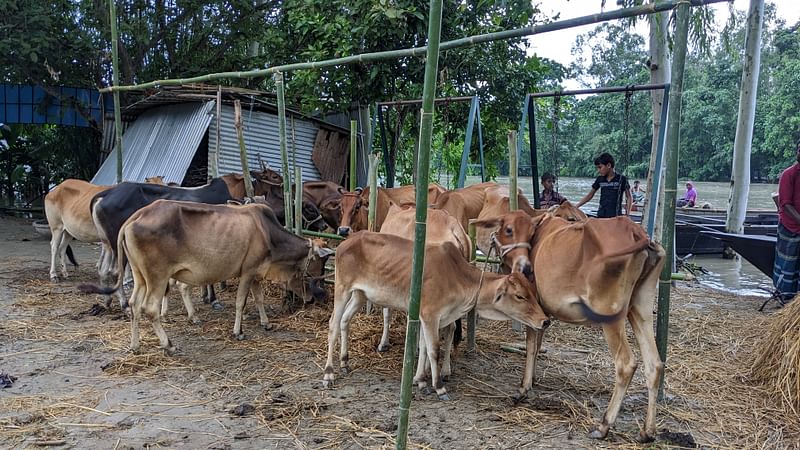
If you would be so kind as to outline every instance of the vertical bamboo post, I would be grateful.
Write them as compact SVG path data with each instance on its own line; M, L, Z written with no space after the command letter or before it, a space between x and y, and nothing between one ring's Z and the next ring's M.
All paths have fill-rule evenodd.
M477 316L475 308L473 308L468 312L467 324L468 325L466 351L469 352L474 352L476 348L476 336ZM469 219L468 232L471 243L470 262L474 264L476 259L477 248L476 235L476 227L474 223L475 219Z
M369 157L368 182L370 191L369 192L368 223L368 230L373 232L376 231L376 208L375 206L377 202L377 175L379 156L378 154L370 154Z
M301 168L296 166L295 171L294 183L295 187L294 210L294 231L297 236L302 236L302 230L303 218L302 214L303 198L302 176L302 172Z
M357 186L356 166L357 154L357 120L350 120L350 142L349 165L349 173L348 177L349 183L349 191L354 192Z
M659 384L659 398L663 398L663 381L666 368L672 267L674 266L674 239L675 207L677 187L679 145L683 81L687 44L690 10L689 2L679 2L676 8L676 26L674 35L673 58L671 68L673 77L669 97L669 113L667 123L667 136L666 167L664 197L664 208L662 232L662 240L666 253L666 260L659 281L659 292L656 336L658 351L665 368Z
M241 104L239 100L235 100L234 104L235 112L235 125L240 151L240 158L245 187L246 195L251 198L254 196L254 191L247 159L246 147L243 134L243 128L241 114Z
M509 186L510 195L509 202L511 211L516 211L518 208L518 169L517 146L517 132L512 130L508 132L509 162L509 178L510 188Z
M113 93L115 132L115 145L117 152L116 165L116 182L119 183L123 181L123 156L122 135L121 112L119 95L119 91L115 89ZM115 0L109 0L110 20L112 51L112 79L113 87L119 86L118 35Z
M429 11L428 43L427 48L420 130L420 144L417 167L418 171L416 190L416 219L409 307L407 317L407 330L405 342L404 357L401 385L401 394L396 449L405 449L407 445L407 437L412 388L414 357L419 329L419 320L420 298L423 276L425 250L427 210L428 201L429 163L438 67L440 35L442 16L442 0L431 0ZM434 387L439 380L432 380Z
M218 85L216 101L216 121L215 144L213 154L210 155L208 163L208 181L219 176L219 172L218 168L219 164L219 153L221 145L220 138L221 140L221 105L222 101L221 90L221 86Z
M292 204L291 185L291 174L289 170L288 155L286 141L286 120L283 73L277 72L274 76L274 80L276 85L278 109L279 139L282 165L283 179L283 186L285 218L285 226L289 231L293 230Z

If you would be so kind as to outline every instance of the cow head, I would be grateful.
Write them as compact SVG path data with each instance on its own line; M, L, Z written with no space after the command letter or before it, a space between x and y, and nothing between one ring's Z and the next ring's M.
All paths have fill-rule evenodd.
M562 218L570 222L584 222L588 220L588 218L584 212L572 204L568 201L565 201L559 205L552 207L547 211L553 215L553 216Z
M319 209L312 203L307 201L303 201L302 206L303 228L308 230L321 232L326 229L327 225Z
M337 230L341 223L342 216L341 201L341 196L331 196L320 202L320 212L325 221L333 230Z
M283 182L283 179L280 174L271 169L267 167L262 165L261 171L252 171L250 172L253 179L274 186L282 186Z
M326 301L329 296L324 284L325 272L325 265L329 257L334 254L334 250L329 248L326 241L319 239L309 239L309 254L302 264L301 270L289 283L289 289L303 298L304 303L310 303L314 301Z
M514 211L495 218L479 220L474 222L476 228L491 231L491 245L504 263L510 266L513 272L519 272L529 277L532 275L532 266L529 254L531 247L531 241L537 226L541 221L543 216L533 218L523 211Z
M550 320L540 306L534 284L521 274L516 272L507 275L497 289L491 308L482 307L481 316L497 320L506 320L511 319L516 320L529 327L540 330L546 329L550 324Z
M342 196L340 203L341 209L341 221L337 231L339 235L345 237L354 232L362 230L367 228L368 198L364 198L361 188L357 188L355 192L348 192L340 189Z
M157 176L147 177L146 177L144 181L149 184L166 185L166 182L164 181L164 177L160 175Z

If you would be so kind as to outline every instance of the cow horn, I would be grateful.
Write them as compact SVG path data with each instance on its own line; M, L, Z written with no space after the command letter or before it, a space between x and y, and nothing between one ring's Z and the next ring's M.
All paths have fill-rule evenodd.
M361 187L356 187L355 193L356 192L360 194L363 190L363 188Z
M262 172L266 171L267 168L260 154L258 154L257 158Z

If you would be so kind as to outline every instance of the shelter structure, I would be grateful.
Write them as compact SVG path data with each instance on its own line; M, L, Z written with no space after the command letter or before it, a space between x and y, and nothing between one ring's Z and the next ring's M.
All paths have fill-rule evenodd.
M257 169L262 162L280 172L281 162L277 108L273 94L253 90L205 85L185 85L149 90L144 98L122 109L123 127L123 181L142 181L145 177L163 175L166 182L174 182L189 186L202 184L216 172L221 175L233 172L241 172L240 152L234 123L234 100L242 102L242 119L249 166ZM349 129L287 109L287 135L289 159L302 169L303 181L324 180L342 183L347 171L349 144ZM103 150L108 156L92 180L94 184L109 185L116 183L116 151L114 147L114 117L107 117L104 126Z

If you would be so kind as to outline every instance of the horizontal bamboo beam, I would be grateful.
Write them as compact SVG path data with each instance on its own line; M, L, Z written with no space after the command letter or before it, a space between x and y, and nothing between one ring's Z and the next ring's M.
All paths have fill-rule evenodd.
M635 85L595 88L591 88L575 90L553 91L547 92L533 93L529 94L531 98L537 98L563 96L590 94L623 92L644 91L664 89L669 85L667 84L645 84L643 85Z
M408 105L421 104L423 100L419 99L414 100L402 100L379 102L375 105L380 106L393 106ZM473 96L461 96L457 97L441 97L435 99L435 103L464 102L472 101Z
M427 46L398 50L368 53L320 61L288 64L258 70L214 73L190 78L159 80L135 85L106 87L98 90L102 93L140 90L156 87L206 82L225 79L236 79L262 77L279 72L315 69L348 64L370 62L407 57L425 57ZM440 51L472 46L487 42L517 38L607 21L650 14L669 10L688 0L670 0L630 8L626 8L559 21L527 27L479 35L443 42L440 47ZM729 0L689 0L691 6L704 6Z

